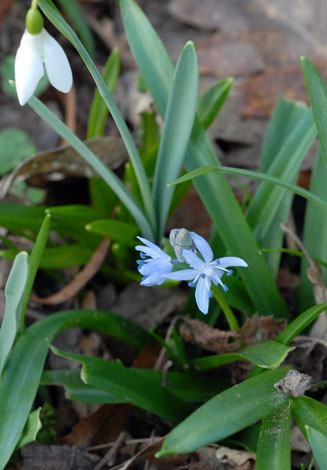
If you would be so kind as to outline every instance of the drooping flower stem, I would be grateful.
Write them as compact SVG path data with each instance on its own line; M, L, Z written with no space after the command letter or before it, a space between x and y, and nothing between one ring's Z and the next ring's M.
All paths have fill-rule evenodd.
M32 0L31 5L31 9L37 9L38 7L38 0Z
M212 285L211 288L212 293L214 297L222 309L224 313L229 326L231 330L235 331L239 329L239 325L237 320L230 307L226 301L220 289L216 286Z

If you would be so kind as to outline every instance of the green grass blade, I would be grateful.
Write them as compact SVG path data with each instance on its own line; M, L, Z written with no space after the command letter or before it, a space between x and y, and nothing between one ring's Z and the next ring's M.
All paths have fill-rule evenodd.
M249 346L236 353L223 354L208 356L201 358L193 359L192 364L200 370L208 370L233 362L240 360L247 360L260 367L264 368L273 369L279 367L280 365L285 359L289 352L295 349L294 347L289 348L275 341L268 341Z
M177 63L170 93L168 99L167 107L164 119L164 126L159 148L154 177L153 190L153 199L158 219L159 233L159 240L163 236L166 222L174 190L173 188L167 188L167 184L178 176L182 166L186 150L191 133L196 110L198 94L198 81L199 75L197 54L193 43L188 42L183 49Z
M196 188L214 223L221 238L230 254L251 260L251 269L245 270L241 273L245 286L258 311L264 314L272 314L282 316L287 315L287 310L285 304L278 291L263 257L258 254L258 247L235 197L224 175L209 175L202 179L194 182ZM138 5L133 0L120 0L123 21L128 40L135 59L151 93L161 115L164 116L169 92L171 85L174 71L174 67L161 41ZM214 165L218 163L216 156L208 139L198 119L196 117L190 144L187 150L185 165L188 171L207 165Z
M45 319L36 323L29 328L25 332L18 340L10 354L0 385L0 414L1 418L0 435L0 470L3 470L16 447L28 417L37 392L44 363L48 352L49 344L58 333L64 329L77 327L96 330L117 338L139 349L153 342L152 336L136 324L106 311L88 311L74 310L53 314Z
M327 439L326 435L313 428L306 426L306 429L309 442L313 451L314 457L319 467L319 470L327 470Z
M86 225L86 230L96 234L104 237L108 237L117 242L131 246L135 246L137 241L136 237L138 234L138 229L136 225L130 223L124 222L118 220L106 219L98 219Z
M291 401L289 400L270 415L263 419L258 441L256 459L256 470L291 470L291 444L290 440L291 424Z
M109 110L98 89L96 89L91 106L91 109L89 115L87 131L87 139L98 137L104 135L105 124L109 113ZM113 49L105 65L102 75L103 80L112 94L115 93L114 92L119 75L120 67L120 57L118 49Z
M327 167L327 130L326 132L327 124L327 89L323 80L315 67L306 57L301 57L301 64L305 82L312 108L322 152L322 156L326 169Z
M155 229L156 219L151 195L150 186L140 157L133 139L128 129L127 125L120 112L108 88L104 82L99 72L83 45L78 38L76 34L72 29L64 20L54 5L51 0L39 0L38 3L43 12L57 28L74 46L89 70L93 78L102 97L111 113L111 115L117 126L125 145L133 166L142 196L145 211L150 222L153 231ZM145 237L154 240L154 234Z
M95 51L95 45L93 35L91 30L85 18L83 11L79 5L76 0L68 0L70 1L63 0L59 0L59 3L64 12L68 15L81 39L88 52L93 59Z
M10 272L5 289L5 300L6 304L5 311L0 331L0 379L1 381L2 372L5 365L21 324L22 312L22 303L28 279L29 270L28 257L27 252L21 252L16 257Z
M21 328L22 332L24 328L24 321L25 313L27 306L30 294L33 286L37 271L39 267L44 251L47 242L49 230L50 228L51 216L47 214L42 224L38 235L31 253L29 260L29 273L27 282L24 293L22 305Z
M233 85L234 79L232 78L228 78L215 84L203 93L199 98L197 111L198 117L204 129L208 129L215 119L219 113L226 100Z
M133 216L141 231L144 237L150 239L154 239L152 228L138 203L119 178L73 133L70 130L58 117L36 98L32 97L28 103L37 114L64 139L68 141L73 148L87 161L100 176L112 189Z
M289 399L274 388L274 384L283 378L290 367L283 367L276 370L264 372L260 376L249 379L221 393L207 402L193 413L168 434L161 449L157 455L159 457L175 453L186 453L221 440L253 424L271 413L285 403Z
M327 210L309 201L306 206L303 235L303 242L306 249L309 253L311 257L327 260ZM317 155L310 182L310 192L323 200L327 201L327 175L325 167L320 150ZM308 261L304 258L301 264L301 287L299 290L299 301L301 310L305 309L315 303L313 292L313 286L307 275L307 270L309 266ZM326 280L326 271L324 268L323 276Z
M170 185L180 184L188 180L214 172L223 173L239 176L244 176L263 181L270 184L284 188L324 208L327 208L327 202L323 199L297 185L291 184L277 177L254 171L229 167L213 166L205 166L189 172L176 180L170 183Z

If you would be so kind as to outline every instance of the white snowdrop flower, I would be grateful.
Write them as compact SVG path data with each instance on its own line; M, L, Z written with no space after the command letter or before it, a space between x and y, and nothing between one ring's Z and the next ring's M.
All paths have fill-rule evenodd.
M32 96L40 80L46 72L50 82L56 89L67 94L72 85L72 72L66 55L63 49L59 44L43 27L43 22L41 14L36 10L30 9L27 15L26 29L22 37L20 45L17 51L15 62L15 79L16 87L19 103L23 106ZM28 18L30 13L38 18L41 28L34 28L29 26Z

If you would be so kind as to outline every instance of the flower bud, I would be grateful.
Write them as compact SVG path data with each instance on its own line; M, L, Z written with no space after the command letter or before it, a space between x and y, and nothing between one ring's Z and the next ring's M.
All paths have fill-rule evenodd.
M192 250L197 251L193 241L190 233L186 228L182 228L180 229L172 229L170 233L169 239L170 243L174 249L177 258L179 262L184 262L185 260L183 256L183 250Z
M27 13L26 16L26 28L28 32L32 35L37 35L41 33L43 29L44 23L42 15L38 9L34 8L30 8Z

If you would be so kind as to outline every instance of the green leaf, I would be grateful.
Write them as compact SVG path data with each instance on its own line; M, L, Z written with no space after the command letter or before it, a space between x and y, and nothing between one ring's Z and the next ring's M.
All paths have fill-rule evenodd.
M84 15L83 11L79 5L76 0L69 0L68 2L65 0L59 0L59 3L64 12L68 15L81 38L82 41L91 57L94 57L95 49L95 45L93 35Z
M301 57L301 62L302 70L312 109L317 130L322 152L322 157L325 164L325 168L327 168L327 134L326 130L327 124L327 90L323 80L314 65L305 57Z
M262 422L257 448L256 461L256 470L291 470L291 444L290 440L291 422L291 399L280 407L274 410L272 414L264 418Z
M96 159L90 156L86 157L86 151L81 152L81 146L76 150L85 158L116 193L129 210L136 220L146 238L154 241L155 237L156 218L151 195L150 186L139 154L133 139L125 121L122 116L109 90L92 60L76 34L64 20L54 5L51 0L39 0L38 3L43 12L65 37L72 43L84 62L92 76L101 95L110 111L124 142L133 166L142 196L145 212L147 217L145 217L136 203L131 201L132 196L128 193L118 178ZM76 145L78 140L76 136L72 137L70 131L66 128L64 138L72 144L72 139ZM38 106L36 100L32 99L28 102L33 108L41 113L40 102ZM56 117L52 114L49 120L45 119L47 113L43 111L41 117L52 126ZM63 124L57 119L56 133L61 128L63 132ZM67 139L68 135L71 139ZM58 133L63 136L61 132Z
M276 390L273 385L283 378L290 368L285 366L275 370L264 372L260 376L249 379L223 392L210 400L198 409L169 433L165 440L162 448L156 456L161 457L168 454L191 452L198 448L221 440L253 424L268 415L281 406L288 400L286 396Z
M32 156L36 153L36 148L28 135L21 130L8 128L0 132L0 175L3 175L13 170L24 160Z
M0 226L5 228L11 231L29 230L33 232L37 232L40 228L44 218L45 212L45 207L31 207L20 205L21 204L5 203L1 203L0 218Z
M24 295L22 301L22 311L21 328L22 332L24 328L24 321L25 313L29 299L30 294L33 286L37 271L40 265L48 237L49 229L50 231L51 216L47 215L44 220L42 224L38 235L31 253L29 261L29 271L28 278L24 292Z
M292 407L293 415L297 424L306 438L308 438L307 433L306 427L308 426L317 430L325 435L326 435L327 431L327 407L318 401L308 397L302 396L303 397L292 398Z
M308 110L289 135L280 149L267 171L267 175L279 178L286 183L295 183L303 160L314 141L316 135L316 131L311 110ZM266 234L279 208L284 203L285 192L279 188L270 186L263 182L261 182L256 191L247 214L247 219L250 226L253 230L258 240L262 240Z
M191 133L197 106L199 70L198 67L198 60L195 48L193 42L188 42L184 47L178 60L173 78L172 85L168 98L167 106L164 119L164 126L161 139L156 163L153 186L153 196L155 208L158 216L159 235L159 239L163 236L166 222L172 197L174 192L172 188L167 189L167 184L173 179L177 177L181 169Z
M207 370L222 366L222 365L244 359L249 361L263 368L273 369L279 367L286 357L289 352L296 348L292 347L289 348L280 343L273 341L267 341L261 343L249 346L236 353L223 354L208 356L201 358L195 359L191 362L195 367L201 370Z
M136 225L129 223L111 219L98 219L86 225L86 230L96 234L104 237L108 237L115 241L117 241L122 244L126 244L130 246L135 246L136 242L136 237L138 234L138 228Z
M287 310L284 302L276 287L263 257L258 254L258 247L251 232L240 207L224 175L209 175L201 180L195 181L196 188L215 226L229 253L251 261L251 269L242 271L241 275L247 290L257 309L264 314L272 314L282 316L287 315ZM122 17L126 33L133 55L150 90L160 114L164 116L169 92L172 82L174 67L161 41L138 5L133 0L120 0ZM217 159L213 149L198 119L196 117L191 137L191 141L186 154L185 165L188 171L203 166L217 164ZM242 237L238 236L242 232Z
M1 418L0 435L0 470L3 470L12 454L19 440L34 401L38 388L43 367L47 354L50 342L62 330L75 327L97 330L119 339L139 349L151 343L153 339L151 335L137 325L116 315L100 310L91 311L73 310L54 314L34 324L19 338L8 359L0 386L0 414Z
M111 170L74 134L70 130L63 122L42 103L36 98L32 97L28 103L34 111L58 133L62 137L69 142L72 147L84 158L112 189L126 206L136 221L145 237L149 239L153 239L154 235L151 227L141 208L131 193L127 190L125 186L116 174Z
M182 183L188 180L214 172L223 173L240 176L245 176L264 181L273 185L279 186L291 191L300 196L325 208L327 208L327 202L299 186L288 183L279 178L262 173L248 170L229 167L205 166L189 172L181 177L170 183L170 185L174 185Z
M192 373L168 372L165 376L165 387L170 391L186 402L203 402L213 397L219 390L224 390L227 386L227 381L202 374L201 375ZM65 389L66 397L70 399L92 403L121 403L121 395L114 394L112 389L108 392L88 385L81 380L80 375L81 370L56 370L56 371L44 371L40 382L44 385L62 385ZM163 374L161 371L137 369L137 373L149 379L158 386L161 386L163 382Z
M284 98L279 98L268 126L261 154L260 163L258 170L263 173L267 173L270 166L275 159L290 134L307 111L307 107L304 103L290 101ZM283 202L278 209L269 229L265 236L262 240L261 244L267 248L281 249L284 238L284 234L279 225L287 222L294 195L288 192L284 197ZM280 261L281 253L277 251L276 252L265 255L269 266L274 275L277 276ZM293 180L294 184L297 181Z
M297 317L279 334L275 340L276 341L283 344L288 344L297 336L309 325L327 308L327 302L322 304L316 305L310 308L301 314Z
M17 450L31 442L35 441L37 435L42 426L40 418L41 406L39 408L33 411L29 416L17 445L15 450Z
M26 252L21 252L16 257L10 272L5 289L5 300L6 304L4 316L1 326L0 335L0 379L1 381L2 372L20 327L22 314L22 303L24 296L29 273L28 256Z
M309 201L306 206L305 213L303 237L303 242L306 249L313 258L319 258L323 260L327 260L327 246L326 242L327 232L327 210ZM327 201L327 174L320 150L317 155L310 181L310 192L323 200ZM305 257L301 263L301 287L299 290L299 301L301 309L307 308L315 303L313 293L313 287L312 283L308 278L307 271L309 264ZM326 270L323 270L323 278L326 279Z
M327 470L327 439L326 435L313 428L306 426L306 429L309 442L313 451L314 456L320 470Z
M116 396L119 403L129 403L155 414L172 423L176 423L186 416L191 411L186 403L170 392L155 380L138 369L126 368L120 363L116 363L82 355L61 351L51 346L52 351L61 357L65 357L83 363L81 375L82 380L87 384Z
M90 222L99 218L99 213L93 208L86 205L73 204L73 205L60 206L47 208L45 212L50 215L54 224L56 224L56 228L57 230L60 226L64 226L68 224L75 228L79 228L83 227Z
M88 122L87 133L87 139L89 139L104 135L105 125L109 112L105 102L102 97L98 89L96 89L91 106ZM119 75L120 65L120 57L118 49L113 49L104 67L102 77L110 92L113 94L114 92Z
M67 399L90 403L117 403L116 395L101 390L86 384L82 380L80 376L82 371L78 370L66 369L68 370L52 370L43 372L40 382L43 385L59 385L65 388L65 395Z
M197 111L198 117L204 129L208 129L219 113L229 94L234 82L234 78L228 78L215 84L203 93L200 97L198 101L198 106Z

